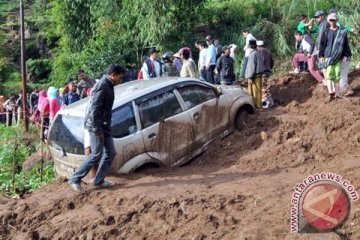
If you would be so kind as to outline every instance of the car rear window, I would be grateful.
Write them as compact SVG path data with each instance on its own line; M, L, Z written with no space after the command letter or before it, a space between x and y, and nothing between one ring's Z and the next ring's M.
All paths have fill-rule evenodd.
M48 139L49 145L60 151L67 152L65 153L79 154L84 155L83 134L83 117L78 117L66 115L59 114L54 121L50 131L48 135Z

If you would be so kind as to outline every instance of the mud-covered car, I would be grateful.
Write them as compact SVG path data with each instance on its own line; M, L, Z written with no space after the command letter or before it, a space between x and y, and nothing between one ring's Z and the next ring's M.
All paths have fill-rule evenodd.
M183 78L160 78L147 81L135 81L123 84L115 87L115 98L113 107L111 128L117 155L112 165L111 172L120 174L132 172L138 168L148 164L163 166L179 166L203 152L214 139L226 136L236 128L241 131L245 126L248 114L254 113L254 107L252 98L243 88L236 86L216 86L198 80ZM57 175L67 177L71 176L84 159L83 130L83 122L88 99L83 99L67 107L59 112L49 130L48 143L55 165Z

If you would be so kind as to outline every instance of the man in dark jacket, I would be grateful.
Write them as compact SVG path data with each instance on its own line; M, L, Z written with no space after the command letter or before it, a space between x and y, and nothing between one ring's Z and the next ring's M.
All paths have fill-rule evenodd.
M264 59L264 76L265 74L267 78L268 77L272 74L272 69L274 66L274 61L273 56L269 49L266 48L264 43L262 40L258 40L260 41L257 41L257 49L262 55Z
M318 24L311 32L313 33L317 33L317 37L315 45L315 49L314 50L317 55L320 48L320 46L322 39L323 33L324 33L327 28L328 30L329 24L326 19L325 12L321 10L315 13L314 17L317 20Z
M334 99L339 97L339 87L341 67L341 63L342 61L346 62L351 56L351 52L348 41L347 34L346 30L338 26L337 23L338 18L336 14L334 13L328 15L328 20L330 23L330 27L324 31L321 37L321 41L320 45L319 54L320 62L323 63L326 69L326 75L327 85L330 97L330 100Z
M262 79L264 71L264 61L263 57L259 51L258 52L257 47L256 40L250 40L249 43L250 50L246 67L245 76L246 79L248 79L248 89L249 93L253 96L256 108L262 108Z
M70 186L73 190L81 192L82 191L81 184L81 179L85 177L92 167L97 163L99 163L98 171L93 182L94 188L106 188L113 187L114 183L104 180L109 171L112 163L116 155L113 139L111 133L111 126L112 108L114 100L114 86L123 82L125 71L120 65L110 65L108 72L99 82L95 84L86 112L84 123L84 127L89 131L90 135L91 154L83 163L70 179L68 182ZM104 157L101 156L105 153Z
M234 62L233 58L230 57L230 49L228 46L224 46L223 48L222 46L222 56L218 59L216 67L217 70L220 75L220 84L230 85L231 84L235 81L234 64Z

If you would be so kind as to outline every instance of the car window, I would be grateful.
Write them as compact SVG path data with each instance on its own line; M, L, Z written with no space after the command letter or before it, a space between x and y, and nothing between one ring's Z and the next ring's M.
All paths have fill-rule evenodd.
M134 113L132 103L123 106L114 110L113 109L112 118L112 124L111 129L113 137L117 138L121 138L135 133L137 130L136 122Z
M182 112L181 107L173 91L169 91L156 96L146 100L139 104L139 112L141 120L142 128L146 128L150 126L177 114Z
M81 117L77 117L69 115L65 115L59 114L56 118L52 125L51 129L48 135L48 144L58 150L63 151L67 153L78 154L84 154L83 135L83 125L84 119Z
M191 85L189 86L185 86L178 89L178 90L186 105L188 109L192 108L202 103L217 97L214 91L214 90L208 87L197 85Z

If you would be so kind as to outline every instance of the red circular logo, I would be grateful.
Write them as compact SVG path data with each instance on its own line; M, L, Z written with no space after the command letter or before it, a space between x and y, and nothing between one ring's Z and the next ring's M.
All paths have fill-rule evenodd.
M342 225L347 219L349 215L350 211L350 200L348 196L341 186L330 182L328 183L321 182L321 183L310 186L307 191L302 201L302 209L303 215L309 225L319 230L330 230L338 227Z

